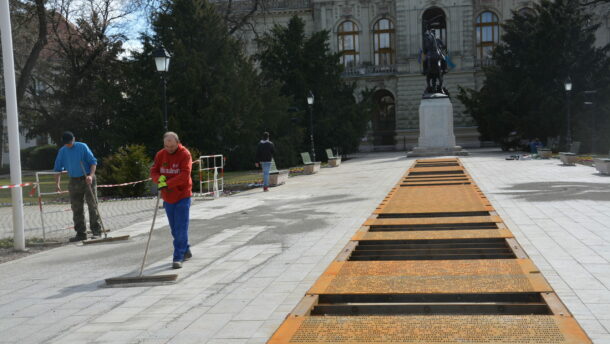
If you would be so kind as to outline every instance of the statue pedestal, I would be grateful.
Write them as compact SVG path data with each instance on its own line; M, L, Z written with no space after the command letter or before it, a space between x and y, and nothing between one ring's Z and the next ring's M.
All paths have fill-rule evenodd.
M453 130L453 109L450 100L447 96L442 96L434 95L431 97L422 99L419 109L419 127L420 131L418 145L412 151L407 153L408 157L427 156L454 155L469 155L460 146L456 146L455 136Z

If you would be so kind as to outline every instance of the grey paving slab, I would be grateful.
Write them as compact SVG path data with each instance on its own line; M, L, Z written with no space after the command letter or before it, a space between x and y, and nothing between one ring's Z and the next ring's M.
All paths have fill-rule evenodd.
M463 162L475 180L505 221L507 225L579 322L596 343L610 343L610 329L607 322L610 315L610 265L610 180L596 174L594 168L580 165L569 167L562 166L554 159L546 160L506 161L503 153L478 154L474 153L471 157L464 158Z
M132 236L127 242L91 246L69 245L0 265L0 276L11 276L11 280L0 279L0 326L4 336L13 342L84 343L106 342L129 343L264 343L287 314L407 169L411 162L397 153L379 153L348 160L337 169L324 169L317 175L290 178L287 184L265 193L257 190L215 200L195 203L191 212L191 243L194 256L179 273L178 283L166 286L126 288L103 288L103 278L136 273L150 225L150 214L146 214L147 205L141 208L145 221L117 229ZM156 224L149 258L145 273L171 273L171 241L165 216L161 215ZM56 328L40 320L46 315L62 324Z

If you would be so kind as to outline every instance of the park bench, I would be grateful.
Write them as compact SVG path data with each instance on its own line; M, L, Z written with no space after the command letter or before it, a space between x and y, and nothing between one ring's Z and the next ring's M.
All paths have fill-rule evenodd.
M327 150L326 148L326 153L328 160L328 165L331 167L338 167L341 163L341 157L337 156L334 155L332 149L328 148Z
M278 170L274 159L272 159L271 163L269 181L269 185L272 186L276 186L284 184L287 180L289 175L289 170Z
M599 173L609 175L610 173L610 159L606 158L595 158L594 161L594 165L596 169Z
M320 170L321 162L312 162L310 156L311 155L307 152L302 152L301 155L303 161L304 167L304 174L312 174L316 173Z
M542 159L550 159L552 156L552 152L551 148L539 148L538 151L538 156Z
M580 142L573 142L570 147L570 152L561 152L559 153L561 162L565 165L570 166L574 166L577 160L577 155L579 151L580 147Z

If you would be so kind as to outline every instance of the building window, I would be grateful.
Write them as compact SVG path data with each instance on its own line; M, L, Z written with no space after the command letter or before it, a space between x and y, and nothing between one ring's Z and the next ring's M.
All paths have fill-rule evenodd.
M379 19L374 26L374 51L375 65L389 65L394 64L394 34L395 32L393 24L389 19Z
M480 14L476 20L476 30L477 52L477 58L481 60L491 58L493 49L499 42L500 35L499 30L499 21L497 15L492 12L487 11Z
M433 7L425 11L422 18L422 23L423 27L422 29L422 33L426 31L428 26L432 29L434 29L436 37L441 39L446 46L448 45L447 38L447 29L446 18L445 14L443 10L439 8Z
M344 66L356 66L359 62L359 31L358 27L354 22L350 21L345 21L339 25L338 32L338 49L341 54L341 61Z

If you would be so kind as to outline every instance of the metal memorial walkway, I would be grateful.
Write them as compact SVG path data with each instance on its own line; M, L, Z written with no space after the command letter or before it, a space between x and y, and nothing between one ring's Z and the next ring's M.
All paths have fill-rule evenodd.
M429 159L417 161L397 184L280 326L268 343L368 343L505 343L518 344L541 343L592 343L588 337L520 246L458 159Z

